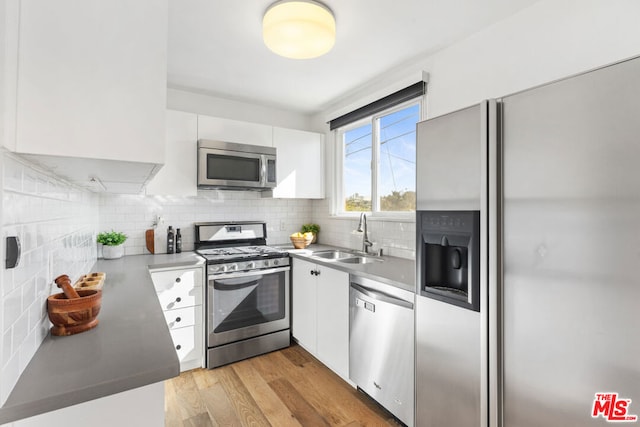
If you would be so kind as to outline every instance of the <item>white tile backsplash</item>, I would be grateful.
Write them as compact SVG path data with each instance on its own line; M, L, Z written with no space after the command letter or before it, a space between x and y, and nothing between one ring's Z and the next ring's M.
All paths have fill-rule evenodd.
M369 241L374 242L373 251L383 248L383 253L387 255L410 259L415 259L415 219L405 221L377 218L373 218L368 214L367 219ZM335 217L330 215L330 198L313 201L313 221L321 226L319 237L319 242L326 244L362 250L362 233L356 231L360 217Z
M0 246L1 259L5 258L4 239L8 236L18 236L21 243L21 260L16 268L7 270L3 264L0 286L0 306L3 312L0 318L1 345L0 376L2 386L0 390L0 405L4 402L20 375L47 334L50 326L46 310L46 300L49 294L59 292L52 280L60 274L67 274L74 280L82 274L89 272L96 259L95 233L97 229L99 200L97 196L70 184L5 151L0 151L2 204L1 217L3 242Z
M206 190L199 191L197 197L173 197L100 194L100 218L99 231L115 230L126 233L128 238L125 244L125 254L130 255L147 253L145 239L145 230L150 229L156 216L161 216L164 222L157 227L156 253L166 253L164 240L168 226L172 226L174 230L180 227L184 251L194 250L194 222L255 220L267 222L267 244L289 243L289 235L299 230L303 223L310 222L313 214L311 201L304 199L284 199L262 198L260 193L248 191L226 191Z

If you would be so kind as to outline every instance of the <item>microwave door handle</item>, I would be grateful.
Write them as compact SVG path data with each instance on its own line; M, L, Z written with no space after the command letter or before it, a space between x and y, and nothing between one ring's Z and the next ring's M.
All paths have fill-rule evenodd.
M266 156L261 154L260 159L260 185L265 187L266 183L267 163Z

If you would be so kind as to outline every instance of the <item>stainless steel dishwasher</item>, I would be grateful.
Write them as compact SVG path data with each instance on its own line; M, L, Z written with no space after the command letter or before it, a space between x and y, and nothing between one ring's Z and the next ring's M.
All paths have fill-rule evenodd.
M413 311L414 293L369 279L350 275L350 327L349 350L349 377L363 391L374 399L405 424L410 427L414 425L414 316Z

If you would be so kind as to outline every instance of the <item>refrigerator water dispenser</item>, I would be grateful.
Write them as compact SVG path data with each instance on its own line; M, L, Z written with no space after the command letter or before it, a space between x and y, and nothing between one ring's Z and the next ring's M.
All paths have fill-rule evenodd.
M420 295L476 311L480 309L479 289L479 211L417 211L418 234L417 254L418 264L418 278L420 285Z

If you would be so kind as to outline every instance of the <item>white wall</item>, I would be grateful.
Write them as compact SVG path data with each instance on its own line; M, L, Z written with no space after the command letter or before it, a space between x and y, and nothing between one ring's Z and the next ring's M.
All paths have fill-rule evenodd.
M98 214L97 197L35 168L27 162L0 149L0 166L2 181L0 188L2 203L2 243L0 247L0 259L5 260L5 240L7 236L18 236L21 243L21 257L18 266L13 269L6 269L3 261L0 285L1 328L2 336L0 342L1 356L0 374L1 380L0 403L4 403L18 378L49 331L50 324L47 317L46 299L50 294L59 292L52 280L59 275L66 274L74 281L81 275L89 272L96 260L95 230L97 226Z
M429 118L477 103L488 98L495 98L588 70L640 54L640 0L544 0L476 34L430 56L417 59L394 69L374 80L363 84L362 88L339 101L312 119L316 128L323 126L327 136L327 180L328 198L333 188L334 138L324 123L329 120L372 101L372 93L378 98L416 81L424 70L429 73L426 113ZM339 244L346 229L342 221L330 218L329 204L323 201L314 202L314 221L326 223L323 232L331 237L328 243ZM407 251L416 246L413 240L395 239L396 248L405 245ZM404 223L404 228L409 228L411 223Z
M205 115L242 121L258 123L295 129L313 131L311 116L275 108L257 105L235 100L231 100L208 95L169 88L167 92L167 109L189 112Z
M430 116L435 116L476 103L487 98L498 97L529 88L640 54L640 26L637 21L640 16L640 3L636 0L547 0L539 3L433 56L429 71L432 78L429 90L427 111Z
M313 117L314 127L321 126L329 120L419 80L422 71L428 72L430 77L427 100L427 116L433 117L477 103L488 98L496 98L634 56L640 55L640 26L638 22L640 3L636 0L542 0L512 16L430 56L421 57L397 67L371 81L364 83L360 88Z

